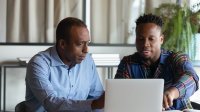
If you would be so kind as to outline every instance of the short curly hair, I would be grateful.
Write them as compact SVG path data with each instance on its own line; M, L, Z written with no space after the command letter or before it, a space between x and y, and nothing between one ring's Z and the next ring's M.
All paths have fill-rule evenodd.
M146 23L154 23L162 28L163 24L164 24L162 19L158 16L151 14L145 14L141 16L136 20L136 27L141 24Z

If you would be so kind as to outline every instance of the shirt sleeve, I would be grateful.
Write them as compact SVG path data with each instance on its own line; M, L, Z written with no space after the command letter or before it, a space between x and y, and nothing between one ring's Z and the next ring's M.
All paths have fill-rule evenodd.
M91 106L92 100L74 100L68 99L64 97L58 97L56 92L53 87L50 81L49 80L49 67L46 61L40 57L35 59L37 61L32 61L28 64L27 69L26 83L30 88L33 93L34 97L39 101L48 112L67 111L89 111L91 110Z
M123 57L123 59L121 60L119 65L118 66L117 72L115 76L116 79L125 78L131 78L130 74L129 73L129 69L127 63L127 58L129 57Z
M173 61L171 61L175 63L173 63L173 67L175 67L174 72L175 83L172 85L175 87L179 90L179 95L180 99L182 97L188 98L193 95L195 91L197 91L199 87L198 88L198 83L199 79L198 76L195 71L192 64L187 55L179 53L178 53L173 56Z

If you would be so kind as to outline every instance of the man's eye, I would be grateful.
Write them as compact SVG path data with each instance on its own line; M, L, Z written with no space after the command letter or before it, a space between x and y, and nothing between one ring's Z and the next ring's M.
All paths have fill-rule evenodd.
M142 38L138 38L138 40L143 41L141 40L145 40Z
M153 38L148 39L152 41L155 39Z
M78 43L79 46L83 45L83 43Z

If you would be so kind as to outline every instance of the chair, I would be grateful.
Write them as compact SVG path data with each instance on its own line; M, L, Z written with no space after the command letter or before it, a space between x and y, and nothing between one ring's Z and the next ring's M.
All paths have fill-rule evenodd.
M200 104L193 102L191 102L191 104L193 108L193 109L200 110Z
M15 106L15 112L26 112L25 105L25 101L23 101L19 103Z

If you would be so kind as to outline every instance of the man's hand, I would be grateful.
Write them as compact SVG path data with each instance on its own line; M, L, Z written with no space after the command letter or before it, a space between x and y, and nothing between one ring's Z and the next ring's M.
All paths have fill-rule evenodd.
M179 96L179 92L177 88L175 87L171 87L164 92L163 101L163 110L164 110L172 106L173 106L173 100L177 99Z
M91 105L93 111L95 109L100 109L104 108L104 107L105 94L104 92L100 98L93 101Z

